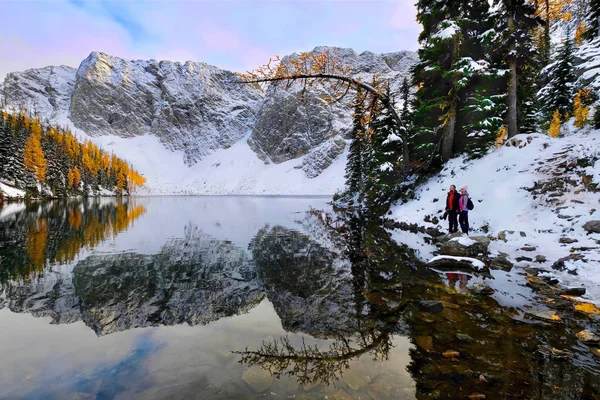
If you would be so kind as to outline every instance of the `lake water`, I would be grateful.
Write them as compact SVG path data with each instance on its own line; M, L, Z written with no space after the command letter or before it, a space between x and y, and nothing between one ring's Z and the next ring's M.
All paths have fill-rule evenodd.
M431 271L418 264L409 248L393 243L385 230L356 219L347 220L339 232L325 227L309 209L328 209L328 198L256 197L160 197L152 198L75 200L55 202L5 205L0 212L0 399L326 399L483 399L600 399L600 353L581 345L572 334L595 320L550 324L526 318L528 289L515 283L518 277L506 273L495 276L508 288L494 297L473 296L466 288L481 277ZM553 349L569 351L569 357L559 358Z

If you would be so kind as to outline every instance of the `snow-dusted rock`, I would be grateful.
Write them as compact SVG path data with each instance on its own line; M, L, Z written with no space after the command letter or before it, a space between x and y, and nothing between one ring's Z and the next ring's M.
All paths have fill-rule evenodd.
M485 264L480 260L474 258L468 257L460 257L444 255L434 257L428 262L427 266L435 268L445 267L456 268L466 268L478 271L485 269Z
M80 66L76 75L76 82L71 101L70 120L79 128L93 136L110 134L125 137L153 134L170 150L184 150L187 164L192 164L216 149L228 147L244 136L253 126L256 112L262 100L262 93L257 86L242 84L235 74L204 63L188 62L184 64L167 61L129 61L94 51Z
M68 66L49 66L44 68L27 70L23 72L14 72L7 75L0 90L0 96L6 104L18 109L23 108L28 111L37 113L45 118L52 119L67 114L70 107L71 97L74 89L76 69Z
M445 242L440 245L440 250L441 254L445 255L463 257L469 257L486 256L488 252L488 248L490 243L490 239L484 236L475 236L471 237L461 236L460 237L454 238Z
M583 226L583 228L589 233L600 233L600 220L594 220L586 222Z
M578 78L576 83L576 87L589 87L600 91L600 38L595 38L597 39L588 42L579 47L575 53L575 66L574 71Z

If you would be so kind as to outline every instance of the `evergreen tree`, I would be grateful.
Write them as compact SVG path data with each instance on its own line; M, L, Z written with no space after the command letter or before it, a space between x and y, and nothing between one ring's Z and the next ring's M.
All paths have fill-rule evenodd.
M409 104L410 100L410 91L408 79L404 76L400 90L400 94L402 101L402 107L400 117L406 128L409 129L408 127L411 123L410 106Z
M535 4L526 0L496 0L498 8L496 15L498 23L498 27L503 34L499 36L498 40L494 47L501 49L509 71L507 90L507 104L506 125L509 138L515 135L525 127L529 128L535 117L533 110L535 106L535 90L534 79L537 74L539 53L533 43L532 34L534 28L542 24L542 20L536 16Z
M360 203L364 180L363 173L363 169L365 145L365 108L364 103L366 99L359 89L354 100L353 128L352 129L352 140L350 145L345 177L348 194L359 201Z
M493 141L500 124L496 116L503 108L501 87L504 79L503 72L493 61L490 45L495 45L490 38L496 36L493 28L496 21L489 16L489 2L485 0L459 1L418 1L418 19L424 27L419 39L423 47L419 50L420 60L414 70L414 83L419 87L415 96L414 125L415 150L419 159L424 161L436 151L444 162L456 151L461 151L475 144L483 149Z
M599 37L600 37L600 0L589 0L589 12L588 17L586 23L588 30L586 35L589 39L593 39Z
M600 129L600 102L598 103L597 103L595 107L593 123L593 127L597 129Z
M538 94L540 101L544 111L544 119L548 120L557 109L563 120L567 115L571 115L573 111L573 107L572 100L574 96L574 82L577 81L573 71L574 55L574 43L570 37L570 33L567 29L567 35L557 54L555 62L547 68L548 72L549 82Z
M380 215L386 212L393 201L397 200L399 196L401 172L402 140L394 130L394 121L387 108L383 107L378 101L372 104L370 112L370 124L368 134L370 149L370 156L364 164L365 174L365 203L370 212Z

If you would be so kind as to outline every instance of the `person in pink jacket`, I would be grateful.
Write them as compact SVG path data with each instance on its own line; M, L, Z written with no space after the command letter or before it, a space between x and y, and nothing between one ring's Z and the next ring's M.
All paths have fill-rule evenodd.
M463 233L468 234L469 229L468 212L469 211L467 206L469 197L467 190L467 186L465 184L460 190L459 206L460 210L459 221L460 226Z

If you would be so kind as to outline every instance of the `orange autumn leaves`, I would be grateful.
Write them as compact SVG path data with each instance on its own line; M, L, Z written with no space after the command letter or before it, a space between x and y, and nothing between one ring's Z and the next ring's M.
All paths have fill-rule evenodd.
M30 134L25 144L24 151L24 164L26 169L34 174L39 181L44 183L46 176L46 172L47 162L41 145L41 141L43 132L39 120L35 119L29 126Z
M115 206L110 206L110 212L84 212L78 207L72 207L68 212L67 220L70 230L68 234L57 236L56 232L53 233L49 226L49 218L41 217L31 224L27 232L25 247L28 259L24 270L18 275L26 280L42 274L48 261L61 263L73 261L83 248L93 248L106 239L115 236L129 227L147 211L143 205L138 205L131 202L118 202ZM59 242L57 251L52 256L52 251L48 249L48 238Z
M68 130L48 126L44 127L37 118L31 118L23 112L16 114L2 112L0 123L7 122L15 129L19 126L23 127L30 133L25 143L23 154L23 163L26 170L33 174L39 182L45 182L47 177L48 157L52 155L47 154L46 145L50 144L68 158L70 167L64 173L68 187L72 189L80 189L80 184L84 180L88 183L90 178L97 181L102 173L106 179L113 177L116 191L121 192L128 190L132 193L136 188L145 185L145 178L130 165L126 161L104 151L88 140L82 143Z

